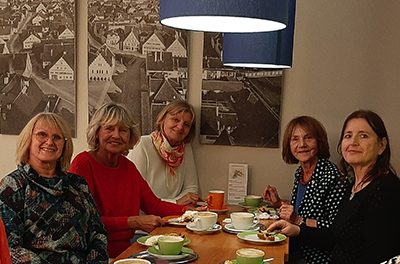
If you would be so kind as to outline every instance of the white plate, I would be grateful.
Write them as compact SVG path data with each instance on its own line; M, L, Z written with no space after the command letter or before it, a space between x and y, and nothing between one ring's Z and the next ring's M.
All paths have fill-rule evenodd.
M227 224L222 228L228 232L233 233L237 233L249 231L258 231L260 227L259 225L255 225L250 228L251 229L245 230L235 229L233 225L231 224Z
M168 219L168 223L172 225L185 226L190 223L192 222L179 222L179 219L177 218L170 218L172 219Z
M222 228L222 226L218 224L216 224L211 228L205 230L201 229L200 229L193 223L189 223L191 224L186 225L186 229L187 228L197 234L211 234L220 231Z
M259 214L261 213L255 213L257 219L261 220L272 219L279 219L279 216L277 214L273 213L274 214L263 213Z
M238 233L237 235L240 239L251 242L260 243L274 243L284 241L286 238L286 236L282 234L276 234L275 237L275 241L264 240L259 238L258 239L257 233L259 232L255 231L250 231L252 232L246 232Z
M168 255L158 254L162 252L159 252L158 250L158 246L154 246L150 248L147 251L149 254L159 259L170 260L176 260L181 259L186 257L191 253L194 251L186 247L183 247L181 253L177 255Z

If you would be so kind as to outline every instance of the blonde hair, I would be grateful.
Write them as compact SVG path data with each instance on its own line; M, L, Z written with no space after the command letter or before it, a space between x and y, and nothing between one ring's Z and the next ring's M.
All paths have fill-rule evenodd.
M24 166L25 164L29 164L29 155L30 147L32 140L32 133L36 125L40 125L45 123L60 131L62 135L66 140L64 144L63 151L58 161L57 161L62 171L65 172L69 170L72 155L73 153L73 144L70 130L65 120L60 116L56 114L48 112L42 112L33 117L27 124L23 129L20 134L17 141L16 156L16 163L21 166Z
M126 126L130 131L130 136L127 148L123 151L122 155L127 155L130 149L133 149L140 137L140 133L138 129L138 124L135 122L134 117L130 110L125 106L121 104L115 103L106 103L99 108L93 115L86 132L88 146L91 151L97 151L99 147L98 137L96 139L96 134L100 127L104 125L115 125L120 124Z
M159 113L159 114L155 123L155 129L163 133L164 133L163 128L164 122L166 118L167 114L174 115L175 115L182 112L191 114L192 116L192 121L189 133L188 134L183 141L185 143L189 143L194 139L196 131L196 120L195 111L192 105L185 101L174 101L170 103Z

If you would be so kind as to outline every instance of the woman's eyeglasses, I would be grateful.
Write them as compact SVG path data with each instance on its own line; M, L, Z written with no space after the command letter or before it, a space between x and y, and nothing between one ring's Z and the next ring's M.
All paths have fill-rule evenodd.
M39 132L35 134L32 135L35 135L37 140L41 143L42 143L46 142L50 137L53 142L53 143L57 145L62 145L66 140L67 142L67 138L62 137L61 135L57 135L57 134L51 136L49 135L45 132Z

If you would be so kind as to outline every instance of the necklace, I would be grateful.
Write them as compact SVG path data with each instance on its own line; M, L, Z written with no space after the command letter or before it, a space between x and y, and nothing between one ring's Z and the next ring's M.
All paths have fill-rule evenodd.
M351 194L349 198L350 201L354 198L355 194L360 190L356 190L359 189L355 186L353 186L351 192Z
M304 170L302 170L300 176L300 183L305 186L306 185L308 184L311 179L311 176L310 179L308 181L304 181Z

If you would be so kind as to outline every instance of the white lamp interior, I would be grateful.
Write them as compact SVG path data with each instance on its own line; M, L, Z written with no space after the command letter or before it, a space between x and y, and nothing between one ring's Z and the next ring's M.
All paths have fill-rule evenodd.
M162 24L171 27L178 28L186 30L203 31L208 32L230 32L234 33L243 32L260 32L276 30L280 30L286 28L286 24L274 21L262 19L245 17L212 16L184 16L180 17L176 17L166 18L161 21Z

